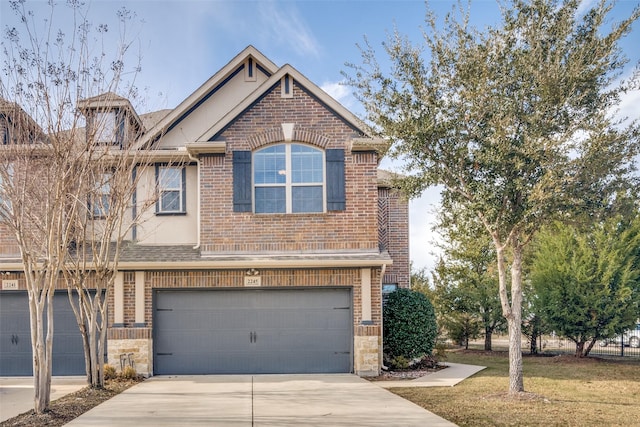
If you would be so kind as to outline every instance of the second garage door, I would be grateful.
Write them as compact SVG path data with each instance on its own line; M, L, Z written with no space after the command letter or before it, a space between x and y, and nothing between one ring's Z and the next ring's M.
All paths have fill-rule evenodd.
M31 376L33 368L29 309L27 291L12 292L0 292L0 376ZM85 365L82 338L75 317L68 300L67 291L54 293L54 329L52 371L52 375L85 375Z
M238 374L261 373L342 373L352 371L352 309L350 289L319 289L258 290L249 289L235 290L159 290L155 292L154 327L154 374Z

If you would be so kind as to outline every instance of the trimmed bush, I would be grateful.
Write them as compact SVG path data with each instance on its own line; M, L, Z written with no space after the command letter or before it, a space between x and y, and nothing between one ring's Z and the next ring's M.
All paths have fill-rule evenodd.
M432 304L424 294L407 289L399 289L390 294L383 310L384 324L384 351L390 359L401 357L412 359L431 354L437 338L437 328L435 314Z

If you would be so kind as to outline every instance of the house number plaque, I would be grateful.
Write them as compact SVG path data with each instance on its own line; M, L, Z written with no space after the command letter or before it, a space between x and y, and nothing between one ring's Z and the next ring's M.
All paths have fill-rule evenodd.
M261 276L245 276L244 279L244 286L249 287L257 287L261 286Z
M2 280L2 290L17 290L18 288L18 280Z

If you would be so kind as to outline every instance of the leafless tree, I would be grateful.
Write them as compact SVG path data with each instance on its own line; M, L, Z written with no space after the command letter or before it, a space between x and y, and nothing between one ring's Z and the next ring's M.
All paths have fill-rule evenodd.
M100 137L111 124L106 121L106 115L89 114L82 102L101 94L121 93L132 99L136 98L135 77L140 65L136 57L134 68L125 68L131 44L126 41L126 27L134 16L124 9L117 12L120 24L114 41L107 25L93 25L88 21L86 7L77 2L67 2L65 16L72 17L70 25L58 31L55 27L54 5L50 4L50 16L40 22L23 1L11 1L11 7L23 23L20 28L6 27L2 44L3 76L0 86L3 139L0 152L0 228L14 235L24 270L30 309L36 413L43 413L49 406L52 368L53 318L53 296L56 289L76 289L79 305L74 306L85 343L88 382L95 386L103 386L102 355L106 338L106 300L117 266L120 248L136 215L125 215L125 210L132 207L132 195L138 182L131 173L147 161L148 151L140 150L136 153L126 144L106 144ZM140 214L150 202L137 203ZM104 214L100 219L93 214L99 211Z
M87 379L92 387L104 387L104 352L106 348L107 316L107 302L114 286L123 247L131 238L131 231L134 226L140 224L145 213L156 201L156 192L146 186L145 171L152 167L153 150L140 149L133 144L137 135L134 125L130 136L114 146L110 143L105 145L99 136L105 128L105 123L92 123L87 132L86 150L88 163L87 172L82 181L84 199L76 201L83 208L75 210L73 237L63 271L68 288L70 301L83 336ZM123 100L109 94L99 97L99 105L112 105Z

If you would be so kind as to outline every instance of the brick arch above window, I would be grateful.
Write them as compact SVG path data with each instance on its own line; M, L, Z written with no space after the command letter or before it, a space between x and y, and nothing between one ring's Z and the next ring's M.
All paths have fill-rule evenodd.
M327 136L309 129L296 125L293 130L291 141L305 143L324 149L329 145L330 140ZM285 140L285 136L282 127L278 127L256 134L255 134L248 138L248 143L252 151L254 151L259 148L270 144L284 142Z

